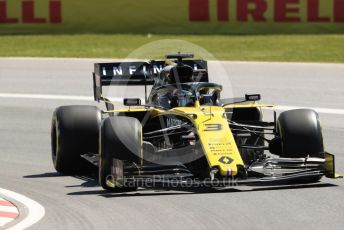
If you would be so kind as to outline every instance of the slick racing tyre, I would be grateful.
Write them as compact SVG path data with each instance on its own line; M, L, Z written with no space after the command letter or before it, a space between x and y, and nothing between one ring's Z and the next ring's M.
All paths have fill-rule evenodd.
M101 112L97 107L91 106L83 106L63 106L56 109L53 114L51 129L51 137L52 159L56 171L62 174L82 174L91 173L96 171L96 167L81 157L82 154L93 153L98 153L99 139L99 128L101 120Z
M292 110L281 113L278 120L277 125L277 130L280 136L280 156L288 158L303 158L308 156L313 157L317 157L324 158L324 149L322 132L321 127L319 120L318 114L314 110L304 109L299 109L297 110ZM311 183L319 181L322 177L322 175L318 175L300 179L298 179L293 182L297 183Z
M99 181L101 186L105 189L111 191L119 192L135 190L137 186L130 186L122 185L118 187L114 188L108 186L107 181L111 175L111 169L113 165L113 159L121 160L121 161L129 163L138 163L142 152L142 126L138 119L129 117L116 116L107 118L102 122L100 134L100 153L99 176Z
M314 157L319 157L324 158L324 149L322 132L320 123L318 115L315 111L307 109L299 109L297 110L292 110L281 113L278 120L277 126L277 130L280 136L281 140L281 156L289 158L296 158L309 156Z

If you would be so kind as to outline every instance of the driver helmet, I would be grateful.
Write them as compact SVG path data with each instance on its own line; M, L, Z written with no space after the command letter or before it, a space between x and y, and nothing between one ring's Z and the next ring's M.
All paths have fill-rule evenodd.
M177 107L182 107L193 106L194 104L194 98L193 93L187 90L181 89L177 89L173 94L171 102L171 105L174 107L179 106Z

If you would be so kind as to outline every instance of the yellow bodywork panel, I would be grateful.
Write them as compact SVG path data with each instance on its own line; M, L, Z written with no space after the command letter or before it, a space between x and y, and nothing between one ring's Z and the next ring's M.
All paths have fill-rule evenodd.
M244 166L244 164L231 131L225 114L225 110L223 107L215 106L200 106L199 108L195 107L181 107L173 109L174 112L184 114L189 114L194 116L193 122L198 132L199 137L202 144L203 150L208 162L210 168L219 168L219 173L223 176L235 176L238 172L238 165Z
M208 162L210 168L218 168L220 175L225 176L235 176L238 172L238 166L244 166L244 164L229 126L225 112L225 108L220 106L200 106L198 102L194 107L179 107L166 111L154 108L151 109L141 108L121 109L109 111L103 111L108 113L119 112L144 112L149 110L151 113L151 117L153 117L164 114L165 115L177 115L189 118L193 123L197 130L202 146L203 150Z
M102 112L107 113L120 113L137 112L146 112L148 111L152 114L149 116L153 117L158 115L162 113L166 113L166 111L161 109L155 108L148 108L150 109L139 107L136 107L132 108L127 108L112 110L107 110Z

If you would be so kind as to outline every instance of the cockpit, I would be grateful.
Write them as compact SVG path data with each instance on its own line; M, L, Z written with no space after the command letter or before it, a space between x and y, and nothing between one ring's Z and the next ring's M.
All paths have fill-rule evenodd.
M200 105L220 105L220 93L222 89L220 85L208 82L207 69L201 69L193 68L182 61L185 55L184 56L179 54L170 56L178 59L177 63L173 62L163 68L157 77L149 98L150 104L164 108L169 109L176 107L186 107L195 106L195 102L199 101Z
M168 84L157 88L152 91L150 99L151 103L158 106L166 109L170 109L176 107L188 107L195 106L196 99L200 101L200 105L206 105L213 106L221 104L220 99L220 93L222 89L222 86L213 83L195 82L189 83L182 83Z

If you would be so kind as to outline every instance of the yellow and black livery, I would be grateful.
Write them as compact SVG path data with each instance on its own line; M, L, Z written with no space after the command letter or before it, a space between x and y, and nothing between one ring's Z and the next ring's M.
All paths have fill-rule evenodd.
M274 112L274 121L263 121L261 109L273 107L272 105L259 104L260 94L246 95L242 98L221 98L222 85L209 82L207 62L203 60L192 60L193 54L175 54L166 56L167 60L160 61L112 63L96 63L93 77L95 101L105 101L106 111L89 107L79 110L71 108L58 108L53 115L52 137L53 161L56 169L63 174L74 170L70 165L83 164L88 161L98 168L100 184L106 189L119 191L125 188L151 185L168 185L172 182L179 185L202 186L222 186L240 184L306 182L316 182L323 176L334 178L340 177L335 171L334 155L325 152L318 114L314 111L306 109L286 111L277 116ZM102 87L113 85L133 85L145 87L145 98L124 98L123 103L126 108L117 109L111 101L103 96ZM68 132L76 134L84 133L76 138L68 134L70 139L75 139L87 146L82 150L77 147L73 157L68 156L63 145L65 130L61 130L66 119L65 112L79 117L73 120L76 129ZM147 85L153 85L152 90L147 92ZM84 142L92 137L97 140ZM81 135L87 136L83 141Z

